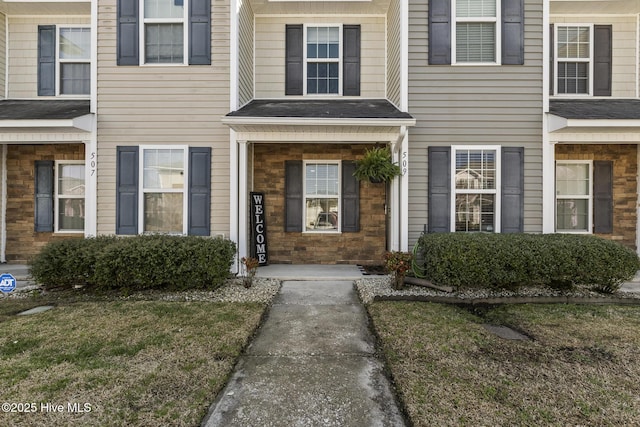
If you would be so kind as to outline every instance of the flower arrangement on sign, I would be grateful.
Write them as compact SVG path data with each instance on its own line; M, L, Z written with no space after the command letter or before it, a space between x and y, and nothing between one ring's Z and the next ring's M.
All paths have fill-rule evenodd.
M384 257L385 263L385 267L388 272L392 273L394 277L393 286L394 289L398 290L403 288L404 280L406 275L412 267L411 267L413 259L413 254L408 252L394 251L386 252Z
M249 288L252 286L253 282L259 263L258 259L251 257L244 257L240 260L244 267L245 273L243 277L243 284L245 288Z

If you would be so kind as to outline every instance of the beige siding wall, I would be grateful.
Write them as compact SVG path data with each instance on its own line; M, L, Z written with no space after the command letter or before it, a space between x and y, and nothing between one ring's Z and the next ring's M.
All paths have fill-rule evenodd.
M6 51L7 53L6 44L7 41L6 36L6 16L0 12L0 99L5 99L6 79Z
M238 74L239 84L239 104L241 106L249 102L253 98L254 84L254 15L249 2L242 2L239 11L239 66Z
M613 37L612 44L613 48L612 81L612 97L635 97L637 81L636 75L638 59L636 55L637 29L637 19L633 16L619 16L599 17L591 15L584 16L580 15L573 15L564 17L554 16L550 17L550 22L556 24L579 24L612 25L612 31Z
M285 85L285 24L361 24L361 98L385 98L385 49L380 47L385 46L385 17L346 17L336 16L306 17L294 16L270 17L256 16L256 53L256 70L255 74L256 84L256 98L283 98Z
M9 17L8 66L8 86L9 90L8 97L16 99L37 97L37 61L38 25L79 25L83 26L90 25L90 17L37 16L35 17Z
M149 144L174 144L212 147L212 197L211 210L212 234L229 234L229 128L221 124L221 117L229 112L229 1L213 2L212 17L212 66L116 66L116 0L100 0L98 6L98 20L100 24L98 39L98 234L111 234L115 232L115 207L116 147Z
M525 147L525 232L542 232L542 112L542 64L543 58L542 35L542 0L525 0L525 65L512 66L436 66L428 64L428 0L421 0L409 3L409 111L417 120L417 125L409 130L410 175L409 190L409 214L410 244L414 243L428 220L427 150L429 146L474 145L496 145Z
M400 0L391 0L388 13L387 20L387 99L397 106L400 105L401 97L400 78L401 56L401 43Z

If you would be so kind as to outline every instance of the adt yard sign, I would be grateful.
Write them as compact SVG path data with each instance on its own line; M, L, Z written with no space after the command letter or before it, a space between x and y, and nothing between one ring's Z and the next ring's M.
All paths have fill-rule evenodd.
M9 293L15 290L16 288L16 280L13 275L9 274L10 273L6 273L1 275L0 276L0 292L5 293Z

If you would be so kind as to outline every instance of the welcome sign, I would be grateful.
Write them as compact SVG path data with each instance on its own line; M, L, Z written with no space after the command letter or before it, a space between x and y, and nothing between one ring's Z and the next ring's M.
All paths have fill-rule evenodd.
M250 252L252 257L256 258L261 266L268 264L266 227L264 203L264 193L258 192L250 192L250 196L251 234L251 248Z

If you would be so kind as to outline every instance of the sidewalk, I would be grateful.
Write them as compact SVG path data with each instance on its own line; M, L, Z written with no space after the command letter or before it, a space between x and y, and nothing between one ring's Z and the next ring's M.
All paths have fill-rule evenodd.
M384 373L383 363L375 356L375 340L368 328L366 313L358 299L351 281L291 281L284 282L265 322L245 354L239 362L227 386L219 395L202 424L203 427L242 426L339 426L343 427L390 426L404 426L403 421Z

